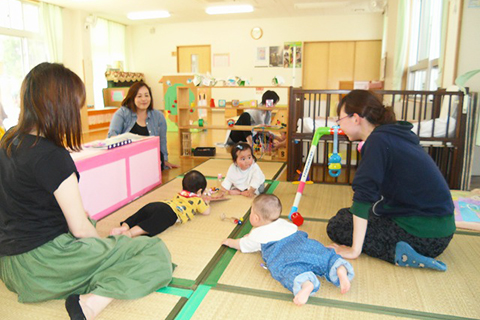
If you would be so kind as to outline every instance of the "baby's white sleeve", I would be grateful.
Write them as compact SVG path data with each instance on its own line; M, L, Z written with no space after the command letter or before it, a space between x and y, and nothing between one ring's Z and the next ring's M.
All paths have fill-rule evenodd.
M232 187L233 186L232 177L234 174L234 173L231 167L230 166L229 170L228 170L225 178L222 182L221 186L227 190L230 190Z
M265 183L265 176L264 174L258 165L258 164L255 163L254 172L252 172L251 180L249 184L250 184L250 186L256 189L257 189L262 185Z
M261 244L253 239L254 238L249 235L246 236L242 238L241 238L239 243L240 245L240 249L242 253L251 253L259 251L261 251Z

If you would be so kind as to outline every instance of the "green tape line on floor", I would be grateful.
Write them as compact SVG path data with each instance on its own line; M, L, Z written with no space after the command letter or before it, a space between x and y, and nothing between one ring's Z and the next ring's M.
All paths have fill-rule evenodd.
M211 288L210 286L203 285L199 285L187 302L183 307L175 319L176 320L187 320L191 319L191 318Z
M279 181L272 181L272 182L269 187L266 193L267 194L273 194L274 191L279 184Z
M158 290L156 291L160 293L161 293L174 295L187 298L190 298L193 292L193 290L184 289L180 288L170 287L165 287Z

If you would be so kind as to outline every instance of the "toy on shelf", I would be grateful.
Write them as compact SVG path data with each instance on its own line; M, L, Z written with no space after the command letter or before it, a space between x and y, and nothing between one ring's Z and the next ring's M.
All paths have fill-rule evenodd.
M210 106L211 108L215 108L215 101L212 97L210 101Z
M218 106L221 107L225 107L226 105L226 100L222 99L218 100Z
M182 132L182 155L186 156L190 156L192 155L191 140L191 133L189 132Z
M292 208L289 215L289 219L299 227L303 222L303 218L298 211L298 207L301 199L306 182L310 168L312 162L315 155L319 140L324 135L331 135L336 133L344 136L344 132L340 129L338 127L335 129L327 127L320 127L316 129L309 152L307 158L304 169L302 173L297 191ZM338 143L338 139L336 142Z
M285 81L283 77L281 76L275 76L272 80L272 85L277 86L279 86L285 84Z
M273 135L269 134L265 131L265 127L261 127L262 131L257 134L254 139L255 143L253 147L254 149L254 154L260 158L258 159L271 160L277 155L277 150L274 150L274 145L273 143L274 139ZM254 133L252 130L252 134Z
M227 217L225 213L222 213L221 216L221 220L223 221L227 219L231 219L233 223L237 224L238 225L242 225L243 223L243 218L238 218L240 219L233 217Z
M239 100L232 100L232 106L235 107L239 107L240 103Z
M209 74L211 73L207 73L206 75L199 74L195 74L193 79L192 81L195 86L213 86L215 85L217 81Z
M227 122L228 127L233 127L235 125L235 121L232 119L228 119Z

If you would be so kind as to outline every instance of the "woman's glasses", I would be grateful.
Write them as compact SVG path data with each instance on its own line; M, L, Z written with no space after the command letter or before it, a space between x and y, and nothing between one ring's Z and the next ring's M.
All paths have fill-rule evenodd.
M354 115L347 115L343 117L336 120L336 122L339 126L341 120L342 120L348 117L352 117Z

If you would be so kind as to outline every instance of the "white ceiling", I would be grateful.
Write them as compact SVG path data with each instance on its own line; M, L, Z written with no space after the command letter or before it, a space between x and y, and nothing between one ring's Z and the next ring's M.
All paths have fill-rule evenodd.
M213 21L239 19L253 19L270 18L293 17L328 14L362 14L376 12L382 12L383 3L387 0L43 0L47 2L67 8L81 10L94 15L128 25L133 25L167 23L177 23L201 21ZM234 5L236 4L250 4L254 6L254 12L248 13L212 16L205 13L205 7L216 5ZM146 11L165 10L170 11L171 17L163 19L133 21L126 18L128 12Z

